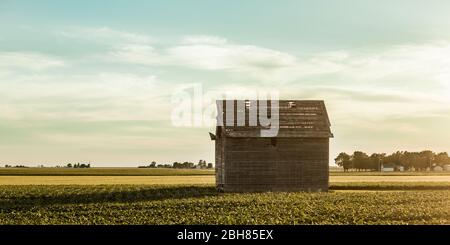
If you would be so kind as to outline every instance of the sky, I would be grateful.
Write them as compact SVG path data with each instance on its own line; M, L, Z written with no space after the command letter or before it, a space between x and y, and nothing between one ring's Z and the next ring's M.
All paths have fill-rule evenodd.
M181 127L174 125L171 119L174 107L173 94L181 88L200 85L205 93L212 91L226 92L239 97L254 91L263 92L278 91L281 99L325 99L335 138L331 139L330 162L341 151L391 152L399 150L417 151L421 150L450 151L450 2L442 0L419 1L415 0L266 1L262 0L193 1L110 1L88 0L70 1L44 0L40 1L0 0L0 164L54 165L72 162L91 162L93 166L136 166L151 162L170 163L177 161L214 161L214 145L207 136L214 126Z

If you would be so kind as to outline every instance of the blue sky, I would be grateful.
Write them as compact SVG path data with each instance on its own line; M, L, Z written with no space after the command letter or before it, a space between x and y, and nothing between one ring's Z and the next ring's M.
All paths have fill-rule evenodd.
M0 1L0 163L36 163L92 162L97 166L136 164L153 161L166 162L205 159L213 162L213 145L206 134L211 127L185 128L174 127L170 121L172 93L177 87L194 83L202 84L205 90L226 91L239 95L252 91L279 91L282 98L311 99L324 99L328 107L336 138L332 140L331 157L342 151L364 150L370 152L390 152L396 150L423 150L449 151L450 93L450 2L444 1L241 1Z

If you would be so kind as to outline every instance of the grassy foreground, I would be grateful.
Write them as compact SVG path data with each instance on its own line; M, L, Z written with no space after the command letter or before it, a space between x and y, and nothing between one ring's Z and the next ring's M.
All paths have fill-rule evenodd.
M450 194L449 183L438 183L346 183L332 184L328 193L264 193L242 194L218 194L212 185L178 186L98 185L86 187L65 185L59 186L0 186L0 224L433 224L450 224ZM409 191L398 191L408 186Z

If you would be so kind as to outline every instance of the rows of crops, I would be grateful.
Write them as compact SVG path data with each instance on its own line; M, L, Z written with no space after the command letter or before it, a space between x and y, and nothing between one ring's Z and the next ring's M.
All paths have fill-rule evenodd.
M385 181L381 182L334 182L330 183L329 190L340 190L359 191L363 190L378 191L394 191L392 190L401 191L408 191L406 190L412 191L412 190L416 191L423 190L421 191L432 190L450 190L450 182L390 182Z
M429 190L389 191L332 191L328 193L265 193L243 194L218 194L212 186L165 186L110 185L84 186L13 186L0 186L0 224L7 224L406 224L450 223L450 190L433 190L433 186L444 186L445 184L428 185ZM347 188L352 185L346 183ZM334 189L340 189L337 185Z

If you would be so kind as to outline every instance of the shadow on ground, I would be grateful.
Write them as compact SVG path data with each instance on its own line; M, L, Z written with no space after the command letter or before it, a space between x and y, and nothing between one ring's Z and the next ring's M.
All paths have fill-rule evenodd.
M58 192L54 189L49 188L40 192L31 192L16 196L10 196L6 197L0 196L0 210L6 210L10 208L14 208L21 207L25 208L35 206L43 206L63 204L87 204L113 202L133 202L172 199L192 198L196 198L219 195L215 188L216 187L204 186L184 186L182 187L169 187L147 188L116 190L83 191L83 188L78 188L83 193L73 193L73 190L66 193L60 190Z
M148 187L144 186L140 187L93 187L91 188L83 187L41 186L23 187L16 189L8 189L18 187L11 187L4 186L0 188L0 212L5 212L16 209L30 209L36 207L44 207L53 205L76 204L124 203L130 203L144 201L151 201L171 199L198 198L216 196L220 195L217 191L214 186L186 186ZM410 186L383 186L371 185L367 186L349 185L331 185L329 191L342 190L350 190L390 191L429 190L450 190L449 186L436 185Z

